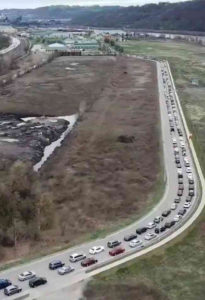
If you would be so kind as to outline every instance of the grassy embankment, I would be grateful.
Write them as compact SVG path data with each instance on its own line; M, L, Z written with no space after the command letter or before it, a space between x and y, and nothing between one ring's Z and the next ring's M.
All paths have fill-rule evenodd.
M100 275L90 282L85 293L88 299L107 299L105 300L126 299L132 300L141 299L165 299L176 300L180 299L193 300L204 300L205 289L205 213L203 213L199 221L184 239L166 249L160 251L151 256L137 260L123 266ZM159 57L168 59L170 63L174 78L188 123L189 127L193 134L194 143L204 172L205 172L205 121L205 103L204 99L205 83L205 47L177 42L130 41L124 44L125 52L131 54L135 54ZM196 79L200 82L198 86L194 86L190 83L192 79Z

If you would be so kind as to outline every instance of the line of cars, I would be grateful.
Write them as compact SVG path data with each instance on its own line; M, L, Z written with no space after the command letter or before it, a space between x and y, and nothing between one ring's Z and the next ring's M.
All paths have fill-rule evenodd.
M162 74L165 92L165 96L170 128L170 133L172 138L172 142L175 162L177 170L178 186L177 197L171 206L171 210L175 210L181 201L185 191L184 181L187 180L188 182L188 194L183 205L183 208L179 210L177 215L174 217L173 222L170 222L169 227L174 222L178 222L183 216L187 211L188 208L190 208L192 199L195 195L195 184L189 158L188 159L187 147L183 135L183 131L180 124L178 114L177 116L176 102L173 94L170 80L168 76L168 71L165 63L162 70Z
M47 283L47 282L46 278L42 277L37 277L34 271L26 271L20 274L19 273L18 280L20 281L24 281L28 280L29 282L29 286L33 288ZM11 284L13 283L9 280L7 279L0 279L0 290L4 289L4 294L7 296L11 296L15 294L20 293L22 290L22 288L15 284Z
M136 229L136 233L132 233L124 237L124 241L127 242L130 248L135 248L142 249L145 245L145 241L149 241L155 239L160 234L169 229L182 219L186 213L187 209L191 206L191 202L195 194L195 184L189 159L187 153L186 145L183 136L183 131L180 125L179 118L177 114L176 105L172 92L168 76L168 72L164 70L162 73L165 92L166 102L170 128L170 132L172 140L174 156L177 171L178 185L177 196L174 200L169 209L163 211L161 215L156 217L150 222L146 226ZM86 267L96 264L98 261L95 256L106 250L104 246L93 246L89 251L90 258L84 253L74 253L69 256L70 265L66 265L60 260L51 261L48 266L50 270L57 270L58 275L63 275L71 273L75 270L72 263L80 262L81 266ZM19 281L29 280L29 287L36 287L47 283L47 279L43 277L37 277L35 273L31 271L22 272L18 277ZM22 289L16 285L12 285L11 281L4 279L0 280L0 289L4 289L4 293L9 296L22 291ZM112 241L108 241L107 246L109 249L109 256L115 256L123 253L127 250L122 246L122 242L118 240L114 240ZM186 173L189 186L188 187L188 196L186 197L184 205L172 219L165 219L177 210L178 206L181 201L185 191L184 176ZM140 235L140 240L138 237Z

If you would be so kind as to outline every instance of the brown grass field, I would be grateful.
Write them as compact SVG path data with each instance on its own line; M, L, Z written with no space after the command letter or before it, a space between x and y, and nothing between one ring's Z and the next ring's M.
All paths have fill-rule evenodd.
M81 110L85 110L72 133L66 139L63 144L41 170L39 178L44 191L50 193L53 204L54 213L51 226L43 230L40 242L26 242L24 246L18 245L16 256L43 251L45 248L60 245L70 245L95 233L137 218L143 211L157 200L152 198L160 172L160 146L159 139L160 133L158 96L156 72L154 63L123 57L62 57L24 77L18 79L6 88L9 94L0 97L0 111L6 113L10 112L18 114L31 115L70 115ZM121 135L132 137L132 142L126 144L118 140Z

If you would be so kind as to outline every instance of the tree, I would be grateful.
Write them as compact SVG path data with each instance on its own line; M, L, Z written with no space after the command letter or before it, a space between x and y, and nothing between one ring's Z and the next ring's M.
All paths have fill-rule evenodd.
M42 230L48 229L52 227L54 220L54 211L53 200L53 196L51 193L47 192L43 192L40 196L38 200L37 208L38 214L38 221L39 229Z

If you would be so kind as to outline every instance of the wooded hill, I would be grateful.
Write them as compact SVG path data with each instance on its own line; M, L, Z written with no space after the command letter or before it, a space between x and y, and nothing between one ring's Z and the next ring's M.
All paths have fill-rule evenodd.
M35 9L31 9L19 10L15 9L9 10L2 10L0 13L4 13L8 18L12 19L16 17L23 16L22 20L51 19L68 19L70 25L76 25L102 27L113 27L117 28L121 27L143 29L172 30L203 31L205 31L205 0L195 0L186 2L172 3L149 4L142 6L132 6L128 7L112 6L94 6L90 7L70 6L57 6L43 7Z

